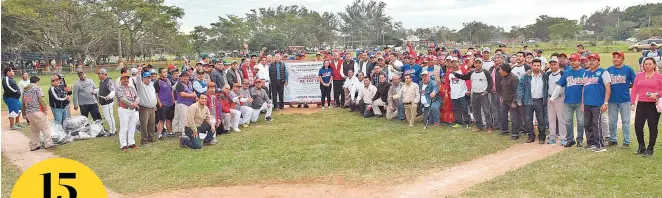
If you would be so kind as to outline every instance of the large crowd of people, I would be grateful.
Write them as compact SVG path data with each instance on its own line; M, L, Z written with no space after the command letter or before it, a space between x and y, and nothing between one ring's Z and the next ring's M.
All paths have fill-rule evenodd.
M432 46L426 53L417 53L408 43L404 52L396 52L387 47L382 50L331 50L318 53L313 60L322 62L318 77L321 96L321 108L345 108L364 117L383 117L404 122L412 127L420 117L425 127L473 128L474 132L500 133L515 141L524 135L527 143L556 144L566 147L578 146L597 152L606 151L606 146L618 146L617 125L620 115L623 140L621 146L628 149L630 142L630 109L635 111L635 133L638 145L637 154L652 157L658 131L658 125L662 104L658 103L662 89L662 77L657 66L660 53L648 54L642 58L639 73L623 63L626 55L622 52L613 52L613 65L604 70L600 55L584 49L584 45L578 45L575 54L555 53L548 59L542 56L542 50L531 50L527 48L510 55L505 45L500 45L497 50L469 48L465 51ZM3 99L8 107L11 129L21 129L20 116L25 116L31 127L30 150L42 149L38 134L44 133L44 148L55 146L48 139L48 126L46 117L49 107L54 116L53 122L58 123L71 116L69 102L73 99L73 109L97 121L104 117L109 127L109 135L119 133L120 150L126 151L138 148L134 139L136 124L140 126L140 143L143 147L164 137L179 137L179 146L197 149L217 143L216 134L232 131L238 132L256 122L262 112L266 121L271 121L272 110L283 110L284 104L283 97L289 74L283 59L305 60L305 54L297 54L290 58L285 54L267 55L264 51L239 62L212 59L204 53L193 67L189 63L180 68L170 65L166 68L154 68L148 65L121 68L120 76L114 81L105 69L98 69L99 84L87 78L85 72L77 71L79 79L72 88L68 88L60 75L50 77L49 105L43 99L44 94L39 87L40 77L23 74L20 83L15 82L12 68L3 68L2 84L4 89ZM114 109L116 103L120 129L115 129ZM644 123L648 124L649 138L647 146L644 137Z

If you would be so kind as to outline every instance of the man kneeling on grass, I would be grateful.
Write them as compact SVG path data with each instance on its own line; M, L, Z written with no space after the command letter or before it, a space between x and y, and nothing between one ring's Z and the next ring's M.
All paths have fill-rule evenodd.
M210 125L211 118L209 110L206 106L207 102L207 95L200 95L197 102L188 107L188 116L187 123L185 129L185 136L179 137L180 147L188 147L194 149L201 149L203 145L199 137L199 133L203 133L207 134L204 140L204 145L210 145L214 144L212 140L215 132L215 128Z

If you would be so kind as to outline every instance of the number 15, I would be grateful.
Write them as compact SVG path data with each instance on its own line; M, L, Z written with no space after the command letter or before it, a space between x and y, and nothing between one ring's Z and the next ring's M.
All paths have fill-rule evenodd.
M61 184L61 179L75 179L76 177L76 173L59 173L58 184L58 185L63 186L68 190L69 194L69 198L76 198L77 196L77 192L75 188L71 186L67 185ZM51 173L44 173L46 174L42 174L44 179L44 184L43 188L44 192L44 198L51 198ZM57 198L62 198L62 196L57 196Z

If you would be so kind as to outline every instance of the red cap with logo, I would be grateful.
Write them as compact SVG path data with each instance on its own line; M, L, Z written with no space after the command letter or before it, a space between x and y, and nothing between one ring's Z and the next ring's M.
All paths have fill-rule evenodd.
M573 54L568 58L571 60L581 60L581 56L578 54Z
M612 51L612 56L619 55L621 57L625 58L624 53L625 52L619 51L614 51L613 53Z
M588 58L589 59L595 59L600 60L600 58L599 54L595 53L593 53L589 55Z

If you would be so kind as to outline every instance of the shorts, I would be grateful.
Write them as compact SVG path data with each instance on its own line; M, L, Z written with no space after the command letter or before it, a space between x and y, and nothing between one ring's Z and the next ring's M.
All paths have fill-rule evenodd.
M11 98L3 97L3 100L7 106L8 110L8 116L9 118L13 118L18 117L21 111L21 103L19 99L15 98Z
M160 108L157 108L156 115L156 120L159 121L163 121L170 120L172 121L174 117L175 105L173 104L174 105L166 106L165 105Z

